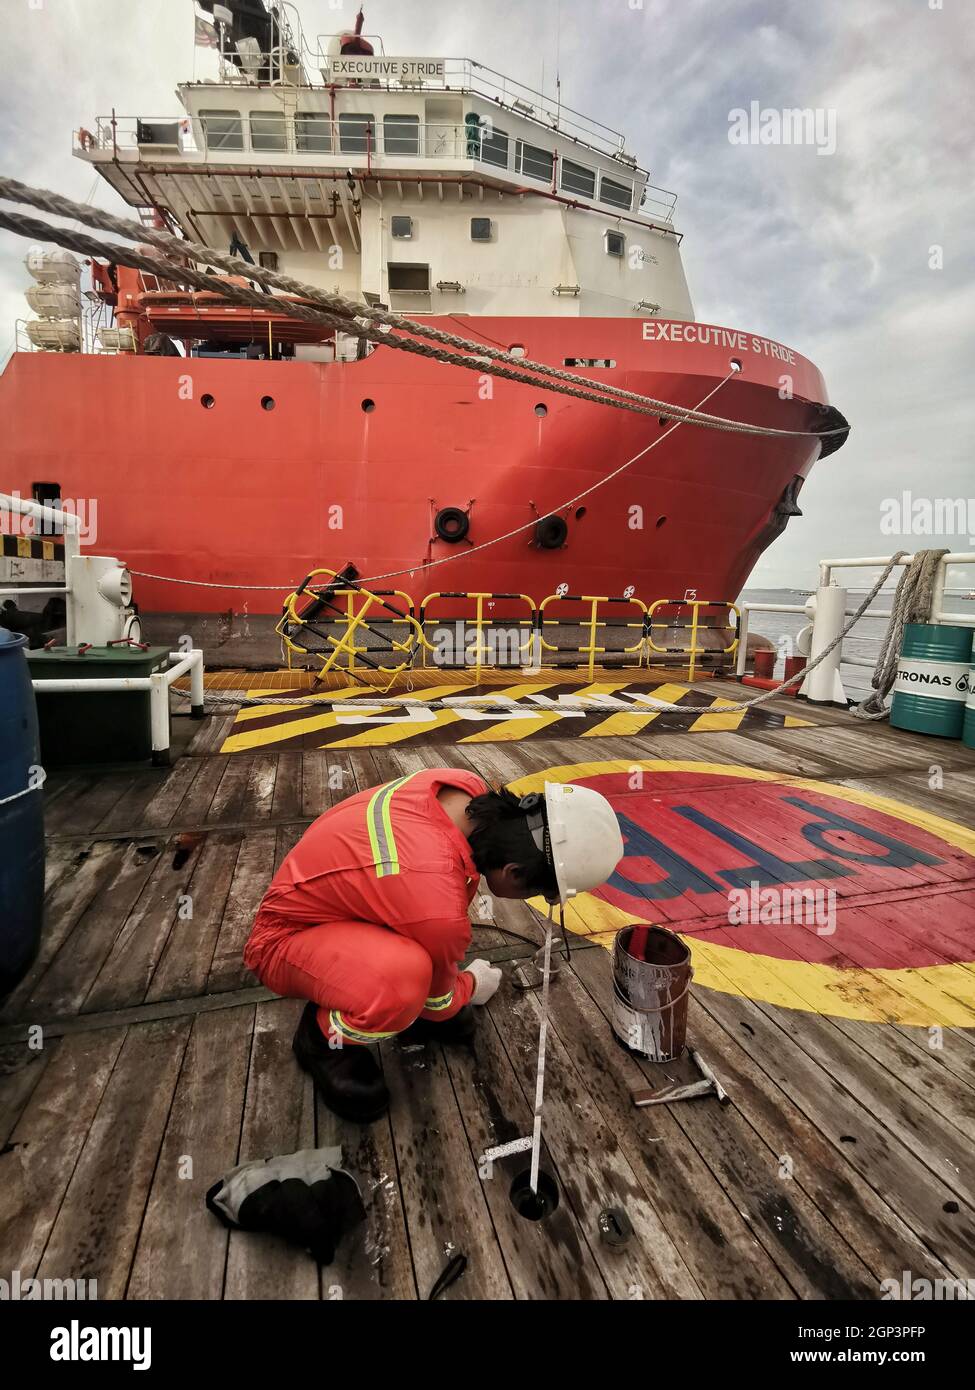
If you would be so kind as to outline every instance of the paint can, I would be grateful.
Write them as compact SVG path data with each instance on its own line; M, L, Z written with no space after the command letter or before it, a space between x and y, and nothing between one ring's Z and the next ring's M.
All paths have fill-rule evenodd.
M614 991L612 1025L616 1035L625 1046L658 1062L676 1059L684 1052L688 1006L688 993L693 973L689 948L676 934L662 927L646 924L637 924L617 932L613 951Z

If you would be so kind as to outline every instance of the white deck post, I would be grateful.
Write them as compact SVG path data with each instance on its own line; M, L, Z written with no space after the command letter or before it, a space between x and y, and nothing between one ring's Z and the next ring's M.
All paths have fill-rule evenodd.
M819 586L815 598L815 610L809 660L810 665L843 630L847 598L847 589L833 584ZM805 678L799 692L812 702L848 704L840 673L843 643L839 643L825 660Z
M152 762L159 767L171 763L170 738L169 682L166 672L157 672L150 675L150 699Z

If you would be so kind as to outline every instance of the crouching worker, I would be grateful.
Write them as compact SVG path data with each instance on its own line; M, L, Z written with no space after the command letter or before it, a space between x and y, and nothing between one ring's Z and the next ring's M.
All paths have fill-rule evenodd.
M361 1123L378 1119L388 1107L388 1094L372 1044L399 1035L403 1041L470 1041L474 1031L474 1006L486 1004L498 988L502 972L481 959L458 968L472 940L468 909L483 874L489 894L502 898L564 900L606 881L624 851L616 816L604 798L589 788L547 783L545 793L519 798L506 790L494 791L473 772L443 768L420 771L350 797L319 817L284 861L259 908L244 954L245 964L276 994L309 1000L292 1043L298 1061L314 1078L325 1103L338 1115Z

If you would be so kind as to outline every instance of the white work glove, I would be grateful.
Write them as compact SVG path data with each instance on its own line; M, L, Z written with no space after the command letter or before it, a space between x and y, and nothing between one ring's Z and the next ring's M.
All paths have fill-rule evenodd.
M474 978L476 984L470 1000L473 1005L484 1005L493 997L499 986L502 978L502 970L481 959L476 959L466 968L465 973L470 973Z

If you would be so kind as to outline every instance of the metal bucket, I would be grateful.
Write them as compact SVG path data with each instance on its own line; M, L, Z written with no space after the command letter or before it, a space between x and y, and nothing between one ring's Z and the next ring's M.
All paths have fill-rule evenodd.
M617 1037L629 1048L659 1062L673 1060L682 1054L685 1044L689 988L693 974L689 949L677 935L663 927L638 924L621 930L616 936L613 952L614 995L612 1025Z
M971 653L972 632L970 628L935 624L906 624L893 690L890 723L894 727L950 738L958 738L962 735Z

